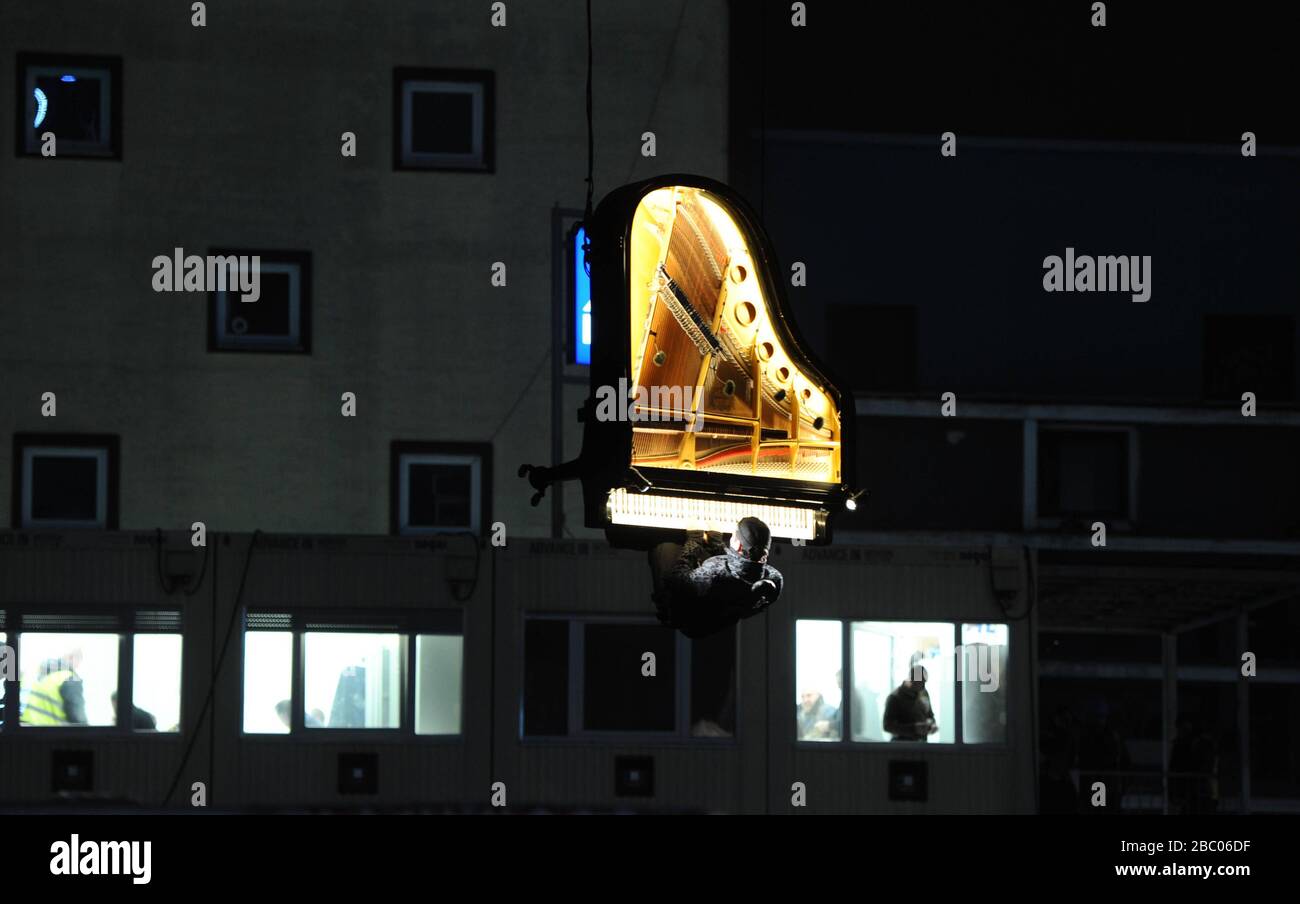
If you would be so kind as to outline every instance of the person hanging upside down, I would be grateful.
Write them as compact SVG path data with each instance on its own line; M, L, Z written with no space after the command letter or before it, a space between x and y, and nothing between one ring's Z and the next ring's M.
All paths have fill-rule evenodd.
M708 636L762 612L778 598L783 588L783 577L777 569L766 564L770 550L772 532L764 522L754 517L746 517L739 522L728 543L724 544L720 536L702 531L688 531L686 544L663 542L648 551L653 583L652 597L661 623L674 628L691 638Z

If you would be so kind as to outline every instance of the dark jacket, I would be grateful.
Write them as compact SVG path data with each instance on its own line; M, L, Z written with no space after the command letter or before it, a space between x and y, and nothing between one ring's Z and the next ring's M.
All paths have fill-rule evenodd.
M684 546L675 566L665 575L663 599L660 608L661 619L692 638L710 635L763 611L778 597L783 587L783 577L775 568L746 559L719 540L705 542L693 535ZM777 591L769 598L760 597L753 589L754 583L764 579L772 581Z
M888 696L883 719L883 728L897 740L926 741L930 733L924 726L918 727L917 723L923 723L933 719L933 712L928 692L917 683L906 682Z

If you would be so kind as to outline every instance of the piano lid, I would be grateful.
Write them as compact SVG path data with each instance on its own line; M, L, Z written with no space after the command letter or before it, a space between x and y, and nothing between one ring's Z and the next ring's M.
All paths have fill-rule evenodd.
M614 545L643 547L695 525L728 532L746 511L768 520L774 535L825 543L829 538L829 515L852 500L852 395L836 384L798 338L783 296L783 281L769 242L749 208L727 186L701 177L663 176L616 190L601 202L589 227L592 289L592 359L582 455L577 461L532 476L539 490L553 480L582 477L586 526L604 528Z

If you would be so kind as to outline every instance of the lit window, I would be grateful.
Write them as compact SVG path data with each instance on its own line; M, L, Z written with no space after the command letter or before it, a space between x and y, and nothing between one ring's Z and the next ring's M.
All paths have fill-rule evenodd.
M218 284L209 286L209 351L310 353L311 319L311 256L309 252L215 249L209 255L218 263L209 268L213 274L226 273L224 289ZM219 266L221 261L243 261L232 268Z
M244 729L245 733L326 735L329 730L397 730L408 736L458 736L462 731L463 643L460 612L443 610L395 611L370 610L363 612L318 611L291 613L249 612L246 616L244 680Z
M586 262L583 246L586 240L586 232L582 226L577 226L572 234L569 272L572 304L570 317L573 325L571 358L572 364L591 365L592 325L591 281Z
M402 534L479 533L488 519L491 447L485 444L432 444L398 442L392 446L392 466L394 479L392 507L394 533Z
M105 633L75 633L22 631L19 636L20 724L30 727L115 726L120 635Z
M803 741L839 741L842 734L842 625L837 621L799 620L796 626L796 678L795 727L796 739Z
M896 622L843 622L836 620L799 620L796 624L796 739L806 741L905 742L987 744L1006 742L1009 630L1006 624L961 624L946 623ZM850 659L843 669L841 652L846 630L850 641ZM842 688L850 688L845 700Z
M119 58L40 54L18 54L18 151L20 155L42 155L46 132L55 135L54 158L73 157L121 158L121 62Z
M291 730L292 670L293 635L290 631L250 630L245 633L244 661L243 724L245 733L286 734Z
M133 661L133 692L132 711L129 724L133 730L154 730L162 732L175 732L180 730L180 710L182 679L182 635L160 633L156 634L136 634L134 638Z
M402 685L401 638L398 634L310 632L303 634L304 705L303 710L304 726L308 728L397 729L401 723Z
M1007 727L1007 701L1005 679L1008 673L1008 627L1004 624L963 624L959 682L962 696L962 738L965 743L1005 743Z
M397 68L394 74L395 129L394 168L491 172L494 164L494 76L491 71L473 71Z
M421 735L459 735L462 729L461 703L463 647L463 638L456 635L419 635L416 639L415 732Z
M854 740L950 743L956 739L954 708L955 666L954 626L949 623L857 622L852 625L853 659L853 706L852 721Z
M15 497L15 524L24 529L117 528L116 486L118 438L109 436L16 434L15 439L15 462L20 469L20 488Z

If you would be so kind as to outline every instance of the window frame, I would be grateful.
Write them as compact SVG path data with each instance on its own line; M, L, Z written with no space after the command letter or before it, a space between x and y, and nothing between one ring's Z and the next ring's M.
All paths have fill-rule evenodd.
M12 504L11 523L14 530L28 531L97 530L117 530L119 510L119 437L112 434L30 433L15 433L13 439L12 478ZM102 498L96 509L104 513L102 519L97 515L95 522L58 522L30 523L28 516L32 503L31 466L29 454L42 449L61 454L81 450L103 451L102 463L97 480L97 491L102 490Z
M230 305L233 294L229 287L222 293L213 288L208 292L207 317L207 351L211 353L312 355L312 255L310 251L300 250L237 248L208 248L206 256L260 256L260 272L266 272L268 266L297 268L298 299L289 298L291 325L296 314L297 330L296 337L292 332L282 341L269 339L246 345L239 345L240 334L226 334L224 320L218 316Z
M110 81L106 98L110 108L110 136L107 145L108 153L65 152L61 140L54 159L122 161L123 143L123 61L121 56L38 52L18 52L16 58L15 89L19 95L15 100L15 155L20 158L29 157L44 159L40 151L40 132L36 132L37 146L34 151L27 147L29 105L28 100L28 68L105 71Z
M1127 435L1126 454L1127 467L1126 486L1126 512L1124 517L1104 522L1108 530L1133 531L1138 521L1138 497L1140 470L1138 429L1136 425L1063 422L1057 421L1036 422L1031 435L1033 460L1031 507L1029 513L1030 523L1034 529L1059 530L1075 519L1061 515L1041 515L1040 489L1042 473L1042 452L1041 435L1045 432L1068 433L1120 433Z
M844 706L847 693L841 695L840 739L834 740L806 740L796 737L794 719L789 722L794 748L800 752L815 749L838 751L853 749L911 752L957 751L967 753L974 751L1006 752L1011 749L1015 718L1008 691L1007 722L1003 740L999 742L968 742L964 740L964 718L957 667L954 662L952 679L954 687L954 740L950 742L855 740L852 735L853 716L852 705ZM793 619L794 629L790 633L791 681L794 686L793 696L798 707L797 629L800 621L839 622L841 634L841 667L843 674L843 688L853 688L852 624L864 622L910 625L928 623L949 625L953 632L955 659L962 648L961 631L963 625L992 624L1005 625L1007 629L1007 648L1008 672L1013 674L1012 649L1015 623L1011 620L988 622L969 616L962 616L953 621L943 617L929 621L916 618L896 618L801 615Z
M185 737L189 728L187 723L185 655L186 649L185 614L182 608L155 605L97 606L73 605L51 607L11 606L6 609L0 627L14 653L17 679L5 683L5 696L0 704L0 736L67 740L75 738L159 738L163 742L177 743ZM22 634L109 634L118 637L118 649L115 723L110 725L25 726L20 721L22 674ZM134 703L134 640L138 635L175 635L181 637L181 682L179 691L177 731L134 729L128 719ZM24 625L28 618L74 619L88 616L103 619L102 625L88 625L69 630ZM173 613L179 623L176 630L142 630L139 617L145 613ZM18 701L10 719L9 700ZM123 714L129 715L124 725Z
M400 66L393 69L393 170L409 172L446 172L495 174L495 71L486 69L455 69ZM407 85L418 83L428 86L439 85L465 86L472 89L466 92L478 98L473 114L478 116L478 129L471 137L471 144L478 143L478 153L460 154L418 152L411 148L412 122L407 116L411 92L407 90Z
M492 475L492 443L403 441L394 440L390 446L390 533L395 536L410 536L415 537L466 534L482 537L492 523ZM411 527L406 523L409 519L409 477L405 464L412 463L470 464L471 470L470 525L464 528L454 527ZM424 460L404 463L403 459L409 457ZM478 525L473 524L475 509L478 514ZM478 470L477 481L474 474L475 466Z
M624 731L584 729L586 679L584 667L585 627L591 624L612 624L632 626L662 626L655 618L641 615L585 614L528 611L520 613L517 628L517 662L520 663L516 739L524 745L617 745L638 744L661 746L738 746L743 717L742 706L736 705L736 723L730 737L699 737L691 735L692 641L680 632L674 632L675 658L674 729L670 731L636 730ZM564 621L568 626L567 733L552 735L531 735L525 733L525 712L526 698L522 680L525 657L526 625L528 621ZM735 631L735 690L739 695L741 666L740 631Z
M246 643L241 641L238 660L239 696L238 738L242 741L278 743L292 742L329 743L391 743L460 744L466 739L465 710L467 665L463 609L401 610L330 610L257 606L245 608L242 613L241 640L252 632L278 632L291 634L290 727L284 732L249 732L244 728L246 663ZM351 633L398 634L399 640L401 702L398 728L309 728L304 724L305 679L304 636L309 633ZM460 673L460 730L454 734L424 734L416 732L416 697L418 637L430 635L458 636L462 641ZM287 618L287 625L249 627L249 616L281 616Z

